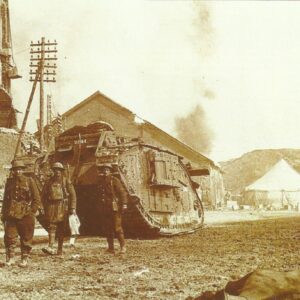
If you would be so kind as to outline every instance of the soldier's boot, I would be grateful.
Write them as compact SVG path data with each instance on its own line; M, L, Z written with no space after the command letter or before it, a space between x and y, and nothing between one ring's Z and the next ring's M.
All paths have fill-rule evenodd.
M54 247L55 239L55 232L50 232L49 235L49 243L47 247L43 248L42 247L42 251L46 254L50 255L54 255L55 253Z
M118 233L118 240L120 244L120 254L125 254L126 252L125 240L124 233Z
M108 253L115 254L114 247L114 242L113 238L107 238L108 247L106 251L106 253Z
M73 248L73 249L77 247L75 246L76 236L71 235L69 242L70 243L64 246L68 248Z
M6 261L5 265L7 266L11 266L15 264L14 254L14 250L7 248L6 249Z
M22 254L21 262L20 262L18 266L22 268L24 268L28 266L28 254Z
M55 253L59 256L63 256L63 246L64 238L59 237L58 240L58 244L57 253Z

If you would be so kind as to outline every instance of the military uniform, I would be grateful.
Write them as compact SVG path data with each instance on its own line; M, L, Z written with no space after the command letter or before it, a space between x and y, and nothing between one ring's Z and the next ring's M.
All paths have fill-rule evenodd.
M121 249L125 248L125 243L124 234L122 226L122 214L123 206L127 204L127 195L125 190L122 184L119 179L113 176L109 175L108 177L100 176L99 179L97 188L98 196L97 201L97 205L98 211L101 216L102 230L107 239L109 250L114 251L114 246L113 241L115 234L120 243Z
M5 230L4 241L7 252L8 259L13 258L18 235L20 236L22 259L27 257L32 248L32 241L34 233L35 219L35 214L40 205L40 196L34 180L23 175L18 177L14 176L8 179L6 183L5 188L2 210L2 219L5 225Z
M44 248L43 251L49 254L53 254L52 250L55 239L55 235L58 240L58 248L57 253L60 254L62 253L63 242L64 236L64 231L68 220L68 216L71 212L76 210L76 194L72 183L63 176L61 178L57 178L54 176L47 181L44 186L42 194L42 200L44 208L45 214L45 218L48 224L49 242L49 249Z

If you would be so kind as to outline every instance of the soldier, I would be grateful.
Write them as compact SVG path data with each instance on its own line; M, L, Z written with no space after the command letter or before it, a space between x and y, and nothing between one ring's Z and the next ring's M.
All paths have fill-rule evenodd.
M20 235L22 261L19 265L21 267L26 267L28 263L28 256L32 248L32 241L34 233L35 219L35 215L40 204L40 196L36 185L33 179L24 176L23 173L25 166L22 161L13 161L11 170L13 175L9 178L8 177L5 187L1 218L4 224L5 233L4 237L4 241L6 249L6 265L10 266L14 264L14 252L17 241L17 236Z
M98 190L97 190L99 198L97 200L97 205L100 210L103 228L102 228L105 235L107 239L108 247L106 252L114 254L114 240L115 234L118 239L120 244L120 253L124 254L126 251L124 234L122 226L122 212L127 209L127 196L125 190L122 185L121 181L116 177L112 176L112 166L109 164L105 164L98 166Z
M67 225L68 219L69 214L76 214L76 194L73 185L70 180L63 175L64 167L60 162L55 162L52 167L53 172L53 176L45 183L42 194L42 201L44 206L45 216L47 221L49 225L48 227L49 241L48 247L42 249L43 252L47 254L53 255L55 254L54 245L56 236L58 240L58 246L56 254L62 257L63 251L64 232Z

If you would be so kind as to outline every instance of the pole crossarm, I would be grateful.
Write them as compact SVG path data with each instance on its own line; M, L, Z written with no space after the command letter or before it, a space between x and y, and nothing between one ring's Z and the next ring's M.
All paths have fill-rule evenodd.
M44 53L56 53L59 51L55 50L45 50ZM44 51L35 51L31 50L30 53L31 54L40 54Z
M44 67L47 68L57 68L56 64L52 65L49 65L45 64ZM37 68L38 66L39 65L30 64L30 67L33 68Z
M51 79L43 79L43 82L56 82L56 80L55 79L49 80ZM29 81L32 82L35 80L31 78L30 77ZM39 82L41 82L41 79L36 80Z
M47 72L47 71L43 74L48 75L56 75L56 74L55 70L54 72ZM36 72L30 72L30 75L34 75L37 74L37 70Z
M53 57L55 58L49 58L51 57L47 58L49 57L45 58L44 57L44 61L48 61L57 60L57 58ZM41 58L31 58L31 61L41 61Z
M47 46L56 46L58 45L57 42L45 42L44 45ZM44 44L40 43L42 42L34 43L31 42L30 46L33 47L37 46L41 46Z

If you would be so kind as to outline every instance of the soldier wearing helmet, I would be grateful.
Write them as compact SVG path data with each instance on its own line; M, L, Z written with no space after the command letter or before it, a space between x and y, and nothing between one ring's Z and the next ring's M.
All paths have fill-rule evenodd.
M44 207L46 220L49 225L48 227L49 241L48 247L41 249L44 253L52 255L56 254L61 256L63 253L63 249L64 233L68 219L68 214L76 214L76 194L73 185L70 180L70 179L65 176L63 172L65 167L59 162L57 162L52 165L53 176L49 180L45 182L42 193L42 202ZM56 236L58 240L58 245L57 250L55 253L54 245Z
M127 207L127 195L125 190L120 180L116 177L112 175L112 165L108 164L103 164L98 166L98 181L97 190L98 196L96 200L96 204L98 212L101 216L102 224L102 228L103 232L107 239L108 247L107 252L114 254L114 237L116 236L119 241L120 245L120 253L126 253L124 233L122 226L122 213Z
M34 233L35 219L35 215L40 205L40 196L34 180L23 175L23 172L25 168L23 161L18 161L14 160L12 163L11 172L11 176L7 180L5 188L1 217L4 224L5 233L4 237L4 241L6 249L6 265L10 266L15 263L14 258L15 247L17 242L17 236L20 235L21 253L22 259L19 265L21 267L26 267L28 263L28 257L32 247L32 241Z

